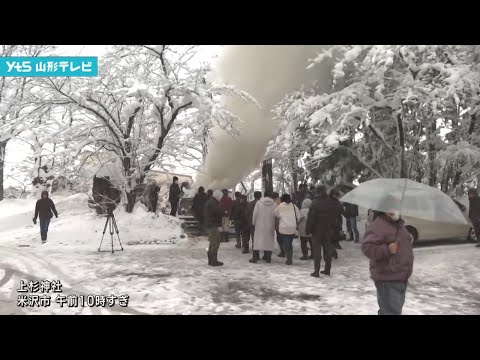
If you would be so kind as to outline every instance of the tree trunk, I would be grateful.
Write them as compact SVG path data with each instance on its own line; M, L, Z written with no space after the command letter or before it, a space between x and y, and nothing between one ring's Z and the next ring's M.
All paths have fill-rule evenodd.
M442 192L447 193L449 188L449 183L451 175L451 166L449 162L447 161L443 171L444 173L443 175L441 188Z
M429 186L433 186L436 187L437 183L437 173L434 162L435 158L435 145L433 141L433 137L435 133L436 129L436 121L434 118L433 120L428 133L428 151L429 171L429 175L428 182Z
M298 188L298 176L297 167L294 160L292 158L290 161L291 163L292 175L293 189L295 193L297 192Z
M469 124L468 134L471 135L474 133L476 124L476 114L473 114L471 117L470 126Z
M136 194L135 190L133 190L131 191L126 193L127 199L126 209L127 213L132 213L135 204L136 198Z
M343 182L348 183L353 183L354 177L354 175L353 170L351 166L348 165L351 165L347 163L347 166L344 167L344 170L342 178L343 178Z
M0 201L3 200L4 196L4 173L5 157L5 153L7 142L8 141L4 141L0 142Z
M417 180L415 181L421 183L422 181L423 176L422 173L419 172L419 174L418 172L415 180Z
M461 175L462 175L462 171L460 170L457 170L455 173L455 174L452 185L452 191L455 191L458 185L460 185ZM456 168L458 169L458 167Z
M202 144L202 159L203 163L201 164L205 164L208 153L208 145L209 129L205 126L203 130L203 134L202 141L201 146Z
M126 191L127 203L125 204L126 212L131 213L134 207L136 199L136 188L140 185L136 182L134 186L132 186L132 181L131 177L133 174L131 168L132 161L130 157L124 157L123 161L123 167L124 175L128 182L130 186L129 185L130 190ZM130 151L130 145L127 140L126 145L127 151ZM141 176L140 183L143 182L144 176L145 175Z
M398 114L397 117L397 122L399 138L400 154L400 178L406 178L407 176L405 160L405 144L404 131L402 118L400 114Z

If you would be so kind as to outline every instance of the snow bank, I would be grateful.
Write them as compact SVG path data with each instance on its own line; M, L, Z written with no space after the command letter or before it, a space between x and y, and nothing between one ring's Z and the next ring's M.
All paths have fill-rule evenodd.
M124 230L123 232L128 234L128 245L149 244L175 244L180 240L183 235L183 230L181 226L182 222L180 219L170 216L162 214L155 215L148 212L144 205L138 205L131 214L123 212L116 214L117 222Z
M88 206L88 194L77 194L69 196L52 196L60 217L52 220L49 236L49 246L98 246L105 225L106 217L97 216ZM137 204L132 214L124 212L123 208L118 208L114 213L119 230L121 240L123 245L153 244L177 244L181 239L185 239L180 246L189 246L183 230L181 220L164 214L152 214L141 204ZM0 239L7 241L14 241L26 238L31 239L32 243L38 240L38 225L33 227L32 220L36 199L15 199L0 202ZM108 228L105 237L109 243L109 236Z
M88 200L89 198L87 194L80 193L72 195L68 196L64 196L67 194L61 194L55 195L55 194L51 197L56 205L57 211L61 214L65 213L68 214L77 214L91 212L88 206Z

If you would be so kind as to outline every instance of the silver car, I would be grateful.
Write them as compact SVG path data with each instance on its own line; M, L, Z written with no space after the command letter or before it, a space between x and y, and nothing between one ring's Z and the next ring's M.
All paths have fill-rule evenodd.
M477 240L471 224L465 225L451 224L428 221L415 218L411 218L407 216L403 216L408 231L410 232L411 236L412 245L418 242L433 240L460 239L466 239L471 242L476 242ZM464 205L454 200L454 201L462 211L468 221L468 210Z

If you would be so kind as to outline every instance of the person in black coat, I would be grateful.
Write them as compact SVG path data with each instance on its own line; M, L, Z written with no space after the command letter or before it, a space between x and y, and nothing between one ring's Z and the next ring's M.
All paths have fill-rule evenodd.
M254 200L250 202L247 203L246 208L246 212L248 224L252 241L252 247L253 247L255 228L253 225L253 213L257 202L261 199L262 195L263 194L259 191L255 191L254 194ZM249 246L249 242L245 243L247 244L244 243L243 250L244 248L243 253L248 253Z
M198 191L195 195L193 199L192 210L199 225L202 230L204 229L204 210L205 204L209 198L206 192L205 191L204 187L200 186L198 189Z
M335 233L338 229L338 219L342 217L343 209L341 203L337 200L327 195L326 186L320 185L316 189L316 196L312 203L308 214L305 232L307 236L312 235L312 241L314 257L314 272L310 275L314 277L319 277L319 274L330 275L333 251L332 244L332 240L334 240ZM325 262L325 270L320 272L320 264L322 257L322 249Z
M345 214L347 229L348 234L349 232L349 239L346 241L353 241L353 239L355 243L359 243L359 232L357 226L357 218L359 215L358 206L353 204L347 203L343 203L345 210Z
M298 190L295 195L296 201L295 206L296 204L298 208L301 208L303 201L306 198L308 189L306 185L307 184L301 184L299 185Z
M160 189L159 187L155 185L151 188L149 196L149 201L150 205L149 207L149 211L156 213L157 209L158 201L158 196Z
M38 217L40 220L40 224L41 238L43 244L47 241L47 235L50 221L54 213L56 218L58 218L58 213L52 200L49 198L48 191L42 191L41 195L41 199L37 200L35 210L35 214L33 218L33 223L36 224Z
M208 234L209 242L209 246L207 255L208 257L208 265L213 266L221 266L224 264L218 261L218 251L220 246L221 238L219 230L219 226L221 228L222 223L222 219L224 212L220 206L219 203L223 195L221 191L215 190L212 195L205 204L204 209L204 213L205 227Z
M249 221L247 205L248 205L248 200L246 195L240 195L240 200L238 208L238 222L239 230L241 235L242 247L242 253L248 253L249 251L250 229L251 231L251 220Z
M207 189L207 200L211 198L210 197L213 195L213 190L209 189L208 191Z
M338 260L338 254L336 250L338 249L342 249L340 242L341 238L341 234L343 234L343 222L342 215L346 215L342 203L338 200L341 196L340 192L336 189L332 189L329 194L330 199L337 208L341 209L341 213L337 214L332 226L332 243L333 247L332 252L332 257Z
M178 177L174 176L173 178L173 182L170 186L169 197L169 201L171 205L171 211L170 215L172 216L176 216L179 202L180 198L180 194L181 192L180 188L178 184Z

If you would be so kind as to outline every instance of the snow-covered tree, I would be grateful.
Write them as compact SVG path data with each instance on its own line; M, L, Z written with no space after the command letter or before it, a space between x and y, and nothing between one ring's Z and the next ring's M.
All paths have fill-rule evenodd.
M194 111L197 115L196 120L202 123L213 122L230 132L234 132L238 118L223 107L217 97L225 95L238 95L247 100L251 100L248 94L228 86L212 84L206 81L207 67L193 67L190 63L196 52L196 46L140 45L136 46L114 46L102 60L99 70L99 76L88 80L80 79L66 81L49 79L48 83L54 91L53 103L74 106L76 112L82 115L80 127L84 127L80 134L86 138L83 147L93 146L96 153L110 154L111 165L120 167L121 179L117 179L123 192L127 211L132 211L147 174L150 169L176 157L182 150L189 131L187 111ZM184 138L184 142L180 144L175 136L179 134ZM204 136L204 132L200 131L194 136Z
M43 106L34 95L34 90L37 86L38 82L36 78L18 77L1 77L0 80L0 200L3 200L3 188L5 157L5 151L8 141L14 138L27 128L29 123L29 118L38 111L42 110ZM0 45L0 57L23 56L27 56L36 57L50 52L56 47L48 45Z
M303 102L306 97L313 95L312 91L308 93L303 89L286 95L282 102L281 102L271 110L276 114L274 118L279 126L278 134L269 144L266 157L276 159L273 163L274 178L275 178L284 192L284 189L291 193L296 192L299 181L304 182L305 178L305 173L303 169L303 157L308 149L308 143L306 140L306 121L308 114L309 107Z
M26 156L22 165L25 169L26 164L31 176L32 186L32 194L34 195L44 190L50 190L54 179L60 177L68 177L72 174L75 155L78 143L71 135L71 122L66 115L69 112L60 107L50 107L45 107L45 111L38 113L30 118L33 125L26 129L18 137L23 143L28 144L32 152L32 156Z
M479 46L420 46L386 45L356 46L336 46L320 55L312 64L322 61L327 57L337 58L333 71L333 90L331 94L302 95L302 101L290 105L285 99L279 106L284 108L283 113L299 113L303 121L298 123L293 132L297 136L303 135L302 141L306 146L306 164L311 173L317 171L326 163L331 163L330 172L345 175L345 169L354 168L353 174L364 180L374 177L407 177L437 186L442 178L454 188L471 175L473 171L465 171L474 163L471 152L458 156L459 148L449 146L463 141L462 145L478 143L478 128L476 121L479 108L478 103L480 85ZM281 128L283 133L292 133L292 129ZM438 158L438 154L443 151L442 158ZM344 161L339 161L339 153Z

